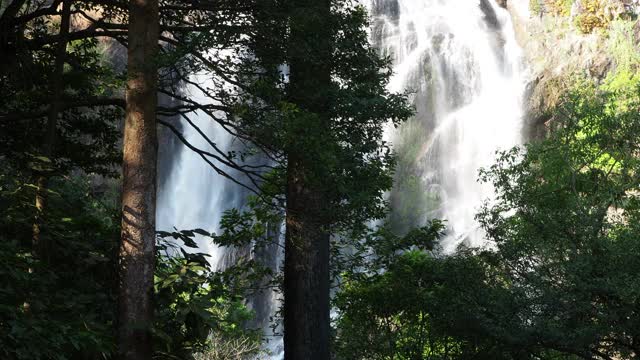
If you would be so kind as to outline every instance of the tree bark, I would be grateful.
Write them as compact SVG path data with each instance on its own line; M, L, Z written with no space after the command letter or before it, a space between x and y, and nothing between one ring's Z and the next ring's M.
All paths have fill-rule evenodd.
M288 166L287 205L285 247L284 284L284 340L285 360L329 360L329 332L330 324L329 311L329 243L330 237L326 225L322 220L323 204L322 191L305 184L305 171L301 161L290 156Z
M152 304L155 251L155 221L157 146L156 118L157 96L157 72L156 57L158 50L159 24L158 0L130 0L128 40L128 77L126 89L126 110L124 134L123 155L122 229L119 256L119 324L118 341L120 358L124 360L152 359L151 329L153 320L153 308Z
M330 0L293 0L290 16L291 38L289 48L290 75L289 92L290 101L298 106L305 113L290 128L295 139L287 152L286 225L284 277L284 348L286 360L328 360L330 356L329 348L330 326L329 288L330 284L329 260L330 240L329 225L330 201L322 181L323 174L319 174L315 162L319 161L317 154L323 150L321 146L323 136L329 131L328 102L327 94L331 83L330 77L331 33L328 22L330 14Z
M57 135L57 121L61 108L61 101L64 88L63 83L64 69L70 24L71 0L62 2L62 11L60 23L59 36L60 40L56 46L54 65L54 69L51 80L50 96L51 100L47 115L46 132L43 147L42 155L48 159L48 164L42 166L52 166L55 146ZM43 260L47 260L50 255L51 248L51 244L41 237L43 218L47 200L47 188L51 169L40 169L39 173L36 179L36 186L35 207L36 211L32 231L32 247L34 255Z

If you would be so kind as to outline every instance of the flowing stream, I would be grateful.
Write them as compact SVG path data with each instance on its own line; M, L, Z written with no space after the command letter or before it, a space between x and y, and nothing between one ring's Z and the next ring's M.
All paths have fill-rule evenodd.
M483 201L493 196L492 187L477 181L479 168L493 164L496 150L509 148L522 142L522 99L525 85L521 55L508 13L492 0L369 0L364 2L372 17L371 38L377 48L393 60L394 75L389 86L392 91L408 91L417 111L415 117L398 129L389 129L387 136L396 149L399 159L395 186L389 195L393 209L391 222L400 230L423 224L430 218L446 219L449 230L441 245L445 253L453 252L461 242L471 246L484 245L483 234L473 217ZM215 232L224 209L243 206L244 191L217 174L196 154L184 147L178 146L161 160L173 164L159 190L158 230L202 228ZM278 307L276 297L272 293L253 300L252 304L258 313L258 324L268 330L269 315ZM193 121L223 149L231 146L230 138L206 117L198 116ZM202 240L201 247L210 254L212 264L224 267L225 252ZM183 125L184 135L193 144L203 149L209 148L206 142L191 126ZM275 358L281 358L281 347L278 340L270 342ZM271 255L272 266L277 267L280 255L275 253ZM199 97L197 91L187 89L192 97Z

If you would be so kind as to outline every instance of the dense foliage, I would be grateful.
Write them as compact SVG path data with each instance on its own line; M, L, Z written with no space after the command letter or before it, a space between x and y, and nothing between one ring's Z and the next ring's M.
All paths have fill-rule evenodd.
M250 49L257 57L249 59L242 65L251 76L246 87L236 89L235 94L224 91L219 96L231 104L228 116L237 120L236 125L252 138L254 154L265 155L276 164L269 176L261 179L263 195L277 197L283 192L286 160L285 154L293 149L302 156L311 158L310 178L323 183L335 231L349 231L371 218L381 218L384 214L382 194L391 187L391 170L393 162L388 145L382 138L385 126L389 121L397 125L413 114L403 94L390 93L386 88L391 72L390 59L380 57L369 42L367 33L368 19L365 9L352 0L332 1L331 17L328 21L332 38L332 52L327 60L331 75L331 84L322 95L326 103L327 123L314 125L313 118L318 116L317 111L305 108L296 103L297 89L290 89L286 70L280 65L289 63L292 56L309 56L309 49L293 49L287 46L288 36L282 25L293 3L282 1L265 2L265 9L256 16L262 29L269 29L250 41Z
M31 251L31 226L33 219L33 209L34 187L16 172L2 173L0 189L1 209L0 254L2 261L2 281L0 323L3 335L0 339L2 358L15 359L67 359L71 353L84 354L88 357L98 357L113 351L112 329L115 280L113 262L118 236L117 213L107 197L92 192L87 178L80 176L67 176L52 184L50 197L50 208L44 222L45 236L49 237L54 246L47 261L34 257Z
M553 130L548 138L501 154L496 164L482 173L482 180L494 183L498 196L495 202L488 203L477 216L491 242L488 250L460 250L456 256L438 257L411 242L402 247L390 249L393 256L385 266L369 264L346 276L347 284L336 300L341 313L337 323L338 349L344 358L386 358L415 359L453 358L554 358L560 354L588 359L631 358L638 355L640 284L637 279L640 264L637 259L638 245L639 188L640 88L636 82L612 92L583 81L556 111ZM369 254L379 261L389 259L389 249L369 246ZM437 231L422 234L422 242L437 239Z
M497 165L484 175L496 185L500 193L498 203L483 210L478 216L497 248L494 258L513 299L518 301L518 331L539 345L585 357L629 357L637 352L637 305L640 294L635 275L639 269L636 257L638 232L637 224L638 208L638 137L640 129L638 84L615 93L597 92L585 85L560 108L561 120L550 139L528 147L526 154L510 153L502 155Z
M65 174L74 169L103 174L113 173L113 166L119 159L117 123L123 113L117 108L92 106L102 99L111 98L122 84L122 77L107 56L108 45L94 37L69 39L64 56L64 70L60 79L56 79L56 43L50 39L60 34L61 16L30 16L33 13L43 12L44 2L36 2L14 10L17 0L0 16L0 50L2 54L0 70L0 91L3 95L0 105L0 152L8 162L17 165L32 163L32 169L51 175ZM58 113L56 131L52 133L48 124L48 117L54 107ZM95 7L88 3L76 4L74 11L95 11ZM45 149L50 142L51 149Z
M104 185L102 191L85 175L69 175L53 183L43 234L51 238L53 246L46 262L31 254L31 232L34 187L12 172L2 174L0 189L0 244L2 287L0 294L0 354L7 359L73 359L81 356L86 359L110 357L115 350L113 328L116 305L114 293L116 289L115 258L119 234L119 211L117 205L117 189L114 183ZM158 358L188 358L198 352L208 352L212 343L208 333L214 328L217 335L216 344L242 340L250 344L258 340L255 334L244 332L243 323L252 316L242 301L251 278L246 276L253 264L241 264L224 272L214 272L204 255L188 253L183 249L194 248L195 243L160 239L156 278L156 350ZM260 350L254 346L252 352Z
M8 359L84 359L113 358L116 352L117 273L116 268L120 226L120 182L119 175L123 97L125 72L122 65L126 42L127 2L27 1L18 0L0 5L0 93L0 160L3 164L0 181L0 250L2 285L0 298L0 357ZM159 249L173 248L172 256L163 250L157 253L155 297L155 357L190 359L197 353L209 354L214 346L241 341L252 354L258 351L258 339L252 331L245 331L244 324L252 315L243 302L248 281L245 275L252 264L218 272L201 256L177 251L191 243L159 239ZM176 18L206 11L195 7L179 8L165 2L163 6L163 26L173 26L177 38L185 32L196 33L189 25L175 26ZM177 67L185 56L183 48L172 52L168 46L160 62L167 67ZM160 76L163 86L175 91L177 81L170 71L163 70ZM241 15L235 8L218 16ZM172 109L164 107L158 111L173 116ZM38 230L37 242L47 246L36 246L35 226ZM185 49L196 47L185 40Z

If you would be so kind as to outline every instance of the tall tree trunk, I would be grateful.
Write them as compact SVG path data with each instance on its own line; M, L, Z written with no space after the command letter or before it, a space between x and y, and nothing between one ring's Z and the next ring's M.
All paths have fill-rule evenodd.
M155 223L157 144L156 119L157 93L157 60L159 29L159 17L158 0L130 0L128 39L128 77L126 89L126 110L123 157L122 231L119 255L119 355L122 360L135 360L152 359L151 329L153 320L153 308L152 303L155 248Z
M314 163L319 160L317 155L321 149L323 136L329 131L328 105L327 97L330 81L331 32L328 23L330 12L330 0L292 0L292 10L290 15L291 37L289 50L290 68L290 101L298 105L305 113L292 126L293 145L287 151L287 183L286 194L287 200L284 278L284 347L286 360L327 360L330 356L329 348L330 324L329 291L330 279L329 266L330 226L327 192L322 183L323 174L319 174Z
M60 37L60 41L56 44L56 48L54 64L54 70L51 78L50 93L51 103L48 111L45 137L43 145L42 155L47 158L47 164L42 163L42 167L49 167L53 165L54 150L57 136L57 121L60 111L60 103L62 99L64 67L66 59L66 50L70 25L70 13L72 1L68 0L62 3L62 10L59 33ZM43 218L47 200L47 188L51 169L42 168L36 179L36 187L35 206L36 212L33 225L32 234L32 247L34 255L43 260L47 260L50 255L51 248L51 244L41 237Z

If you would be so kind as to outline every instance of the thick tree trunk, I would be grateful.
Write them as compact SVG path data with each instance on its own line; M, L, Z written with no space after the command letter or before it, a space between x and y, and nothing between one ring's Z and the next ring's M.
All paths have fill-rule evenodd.
M60 103L64 89L63 84L64 66L66 59L66 52L70 23L71 0L67 0L62 3L62 10L59 33L61 40L57 43L54 64L54 70L51 78L50 91L51 103L48 110L45 136L42 154L47 158L50 165L54 164L53 163L54 150L57 136L57 122L60 111ZM35 256L43 260L47 260L50 256L51 244L41 237L43 218L47 200L47 191L50 169L41 169L36 180L36 187L35 206L36 212L33 225L32 234L32 249Z
M324 221L322 192L304 183L306 179L303 165L296 159L289 157L288 172L284 281L284 340L286 360L329 360L330 311L329 304L329 235Z
M314 163L319 160L317 154L321 150L322 139L329 129L327 92L330 86L331 31L328 22L330 14L330 0L294 0L290 19L291 37L289 52L290 62L290 99L306 113L290 127L296 140L287 152L287 200L284 278L284 344L286 360L329 360L330 319L329 294L330 280L329 265L330 235L329 231L330 203L322 179L324 174L319 174Z
M119 350L120 358L124 360L140 360L152 358L151 330L153 318L152 298L155 254L155 214L156 192L157 136L156 130L157 76L156 56L158 49L159 25L158 0L130 0L128 43L128 78L126 90L126 110L123 158L122 231L119 255Z

